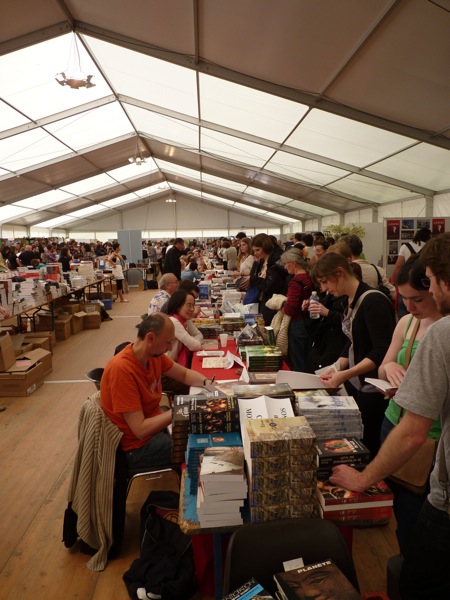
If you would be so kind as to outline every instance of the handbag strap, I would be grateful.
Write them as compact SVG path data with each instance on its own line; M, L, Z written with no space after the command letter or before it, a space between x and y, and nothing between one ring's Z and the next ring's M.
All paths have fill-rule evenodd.
M449 484L445 458L445 450L444 441L442 436L440 440L439 459L439 466L438 475L439 483L443 490L444 499L444 503L447 508L447 512L450 517L450 501L448 493L448 486Z
M406 370L408 367L410 363L412 350L415 339L420 325L420 323L419 319L416 319L416 321L411 331L411 332L407 347L403 366Z

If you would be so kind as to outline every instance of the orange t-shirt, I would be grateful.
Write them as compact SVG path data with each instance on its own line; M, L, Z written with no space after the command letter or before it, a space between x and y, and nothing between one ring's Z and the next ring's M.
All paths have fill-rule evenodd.
M146 370L137 359L130 344L108 362L101 379L101 400L104 411L110 419L124 434L121 441L122 448L126 451L143 446L150 440L152 435L145 439L138 439L130 429L122 413L142 410L146 419L161 414L160 403L162 391L161 376L172 367L174 363L172 359L165 355L153 358L148 361Z

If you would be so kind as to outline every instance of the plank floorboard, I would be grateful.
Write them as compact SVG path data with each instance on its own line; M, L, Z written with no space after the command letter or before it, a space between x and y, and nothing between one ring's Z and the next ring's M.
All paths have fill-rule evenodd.
M127 501L127 516L124 542L120 557L109 562L105 570L99 573L92 572L86 566L90 556L82 554L77 547L66 549L61 541L63 517L67 502L67 492L77 444L77 429L79 410L86 397L95 392L95 385L85 380L85 373L92 368L104 367L119 343L136 338L135 324L139 322L154 292L131 290L127 297L131 302L122 304L115 302L111 311L112 321L102 323L100 330L87 330L56 344L53 357L53 372L47 376L46 381L59 383L45 383L29 397L1 398L0 403L8 408L0 416L0 584L0 600L105 600L125 600L129 597L121 577L139 553L139 509L151 489L166 488L176 489L177 482L169 475L162 480L136 482ZM395 536L395 522L386 527L354 531L353 553L362 592L385 590L387 558L398 552ZM210 600L208 596L198 593L194 600Z

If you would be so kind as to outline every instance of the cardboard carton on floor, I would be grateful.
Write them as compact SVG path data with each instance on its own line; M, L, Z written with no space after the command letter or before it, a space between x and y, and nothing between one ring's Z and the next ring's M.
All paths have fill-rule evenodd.
M92 312L84 315L83 320L83 328L86 329L96 329L100 328L101 320L101 316L99 312Z
M39 338L41 341L43 338L47 338L47 344L42 344L39 346L52 352L54 347L56 343L56 336L55 331L41 330L43 331L29 332L25 333L25 338L28 342L28 340L33 341L34 338Z
M31 350L23 354L16 359L16 364L22 360L29 360L33 363L42 363L43 367L43 375L44 377L52 371L52 353L46 350L39 348L40 349Z
M55 327L56 339L59 341L66 340L71 334L71 324L72 315L59 315L55 322Z
M15 364L16 358L11 336L8 334L0 337L0 371L5 371Z
M44 378L44 365L40 362L34 363L29 360L23 360L16 368L16 364L5 372L0 373L0 397L19 396L27 396L33 393L39 386L43 384Z
M82 311L80 312L74 313L70 322L72 335L76 334L84 329L83 321L84 317L87 314Z

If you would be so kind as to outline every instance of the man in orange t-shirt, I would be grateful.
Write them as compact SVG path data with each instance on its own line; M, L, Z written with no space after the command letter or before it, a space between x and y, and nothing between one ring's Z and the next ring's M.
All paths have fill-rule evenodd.
M164 374L189 386L203 386L210 381L200 373L180 366L164 353L171 349L174 338L174 326L168 316L160 313L155 313L145 318L140 324L136 341L126 347L109 361L102 376L101 383L101 401L104 411L110 419L123 433L121 445L126 454L129 466L148 468L170 464L172 443L166 429L173 419L171 411L163 412L159 406L162 393L161 377Z

